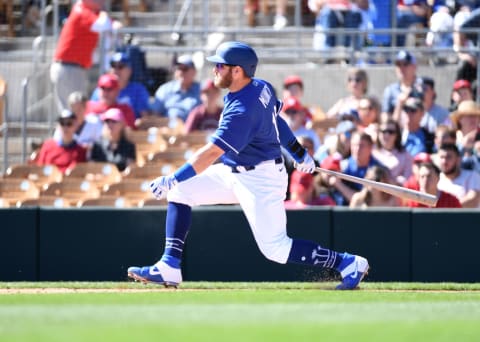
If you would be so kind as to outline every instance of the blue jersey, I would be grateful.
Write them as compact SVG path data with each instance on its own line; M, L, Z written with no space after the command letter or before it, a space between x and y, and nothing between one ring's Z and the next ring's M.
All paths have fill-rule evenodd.
M224 107L218 128L211 137L211 141L225 151L222 160L224 164L231 166L245 166L256 165L263 161L281 158L279 131L277 125L279 104L271 84L261 79L253 78L249 84L237 92L230 92L224 98Z

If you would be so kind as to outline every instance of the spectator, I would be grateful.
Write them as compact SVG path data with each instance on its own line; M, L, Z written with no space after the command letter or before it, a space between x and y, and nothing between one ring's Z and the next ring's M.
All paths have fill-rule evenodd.
M73 7L67 20L60 34L54 55L54 60L50 69L50 77L54 87L54 97L60 112L68 107L67 99L70 94L75 91L86 93L88 89L88 70L93 65L92 56L99 40L99 33L112 30L112 22L106 12L102 11L106 0L79 0Z
M377 10L374 1L364 0L352 0L352 8L360 13L361 17L361 23L359 27L359 31L364 32L364 36L359 36L358 46L368 46L372 45L375 38L373 33L371 33L374 28L375 30L374 23L377 19Z
M286 209L303 209L310 206L327 205L335 205L333 199L328 196L319 197L316 193L314 178L314 174L303 173L297 170L293 170L290 181L290 199L284 202Z
M423 28L427 27L427 24L429 12L429 8L426 0L398 0L397 5L397 28L402 29L407 29L416 24L420 24ZM400 34L396 36L397 42L397 46L405 46L406 40L406 34Z
M430 18L429 31L426 36L425 42L427 46L434 48L445 48L453 46L453 37L452 33L454 26L454 19L450 14L448 6L439 6L431 16Z
M413 158L412 170L412 174L411 175L406 181L403 185L408 189L417 190L418 192L419 188L418 175L419 165L423 163L432 163L432 159L429 153L422 152L418 154Z
M73 168L77 163L86 161L86 149L77 143L75 139L76 119L74 114L69 110L67 109L62 111L62 112L58 119L58 129L61 135L57 138L47 139L41 146L38 157L36 161L37 165L56 165L63 174L68 170Z
M449 193L442 191L438 190L438 184L440 177L440 171L437 166L432 163L423 163L419 165L418 173L419 191L433 195L437 196L438 200L435 208L461 208L462 206L458 199L453 195ZM410 200L408 200L405 205L409 207L427 207L429 206Z
M187 134L193 131L202 130L200 131L211 130L215 130L218 126L219 121L223 108L219 103L219 101L221 94L221 90L215 86L213 81L211 79L207 79L203 84L201 90L201 99L202 103L195 107L188 115L184 128L184 133Z
M401 131L398 122L392 119L389 119L381 124L377 141L376 142L376 147L373 149L372 154L378 161L389 169L392 180L399 185L403 184L412 174L412 168L413 158L404 148L401 141Z
M155 114L168 117L172 120L179 119L186 121L188 115L193 108L201 103L200 94L200 84L195 79L197 71L190 55L181 55L176 59L174 79L160 86L155 93L154 103L152 105L152 110Z
M89 101L87 104L87 114L93 114L100 115L110 108L117 108L121 110L126 122L127 126L135 130L135 115L132 108L127 103L118 103L118 96L120 91L118 77L113 74L108 73L101 76L98 80L97 85L99 89L99 101Z
M350 1L346 0L308 0L308 6L312 12L316 14L315 28L315 32L313 40L313 48L316 50L328 50L338 45L349 46L353 43L355 48L358 49L359 47L356 40L352 40L351 35L343 35L342 41L338 42L336 34L326 34L332 29L337 29L341 28L350 29L358 29L362 21L362 17L358 10L354 9Z
M435 91L435 83L433 79L429 77L422 77L423 100L425 112L423 117L421 120L420 125L425 128L431 133L435 133L436 127L444 122L448 117L449 113L447 109L435 103L436 97L437 95Z
M439 166L438 155L438 151L441 145L446 144L456 144L456 130L452 129L445 125L438 125L435 132L434 145L434 151L431 155L432 162L438 167Z
M480 174L475 171L461 169L461 158L460 153L456 145L450 144L445 144L440 147L439 154L440 169L441 171L440 180L438 184L439 190L447 192L457 197L464 208L478 208L480 203Z
M422 100L416 97L408 97L402 109L402 116L404 119L405 123L402 134L402 145L404 145L407 152L414 156L421 152L432 153L433 147L434 135L426 130L426 129L420 126L420 123L424 114L424 109Z
M320 147L320 141L318 136L314 130L305 127L306 117L306 113L307 111L300 101L293 97L290 97L286 99L285 98L281 114L296 137L303 136L308 136L314 143L314 152Z
M358 111L358 121L356 125L358 131L364 132L370 135L375 142L377 140L379 120L380 118L380 104L376 97L372 96L366 96L359 100L357 111Z
M115 164L119 171L123 171L128 166L136 161L136 154L135 145L126 138L125 127L125 120L121 110L117 108L110 108L100 117L104 123L104 127L102 139L94 144L89 157L89 160L100 162L109 162Z
M282 98L284 99L290 97L294 97L301 102L304 94L304 86L303 81L301 77L297 75L289 75L284 79L283 86L283 94Z
M75 135L75 139L77 143L83 146L87 149L92 146L94 142L100 139L102 132L102 127L103 125L100 119L95 115L86 115L87 102L88 100L85 94L77 91L69 95L68 100L68 104L76 119L75 122L76 126ZM57 127L53 136L58 139L61 135L60 128Z
M416 61L415 57L408 51L403 50L398 52L395 59L395 70L398 81L391 84L386 87L383 92L382 111L384 113L389 115L387 116L392 116L399 100L404 101L413 91L417 90L417 85L421 83L421 79L417 77L416 72L417 72ZM399 120L398 114L394 119ZM400 109L403 103L399 103Z
M327 117L332 118L336 118L341 120L344 115L348 115L353 110L357 110L360 101L366 94L368 90L368 76L365 70L356 68L350 68L347 73L347 90L349 94L345 97L339 99L327 112Z
M471 84L468 80L460 79L455 81L453 85L451 97L450 112L457 110L459 103L469 100L474 100L474 97ZM445 120L449 123L448 119Z
M381 207L395 207L401 204L400 200L396 197L366 185L360 191L353 194L349 206L351 208ZM365 175L365 179L388 184L392 184L389 169L376 165L368 168Z
M124 52L117 52L110 57L110 72L118 77L119 89L119 94L117 100L118 103L127 104L134 110L135 116L137 119L144 116L149 115L150 111L149 98L149 93L145 86L139 82L131 81L132 71L132 63L129 56ZM100 89L97 87L92 94L90 99L93 101L98 101L99 97Z
M475 140L476 135L480 132L480 108L475 101L469 100L471 101L464 101L460 103L457 110L451 114L451 119L453 123L457 129L457 145L461 151L465 148L472 148Z
M336 154L336 153L340 155L342 159L350 157L350 141L352 133L356 130L356 126L352 121L348 120L341 120L337 125L333 131L332 134L328 134L324 139L324 143L315 153L315 159L319 161L323 161L327 156Z
M275 2L276 6L275 11L275 15L273 27L276 30L280 30L287 26L288 25L288 21L286 16L287 8L287 0L276 0Z
M372 156L373 144L372 138L367 133L353 132L351 139L351 156L347 159L342 160L341 165L343 173L360 178L364 178L367 170L369 167L382 164ZM329 183L332 186L336 188L335 200L338 205L348 205L354 193L360 191L362 187L360 184L349 182L345 182L335 177L331 177Z

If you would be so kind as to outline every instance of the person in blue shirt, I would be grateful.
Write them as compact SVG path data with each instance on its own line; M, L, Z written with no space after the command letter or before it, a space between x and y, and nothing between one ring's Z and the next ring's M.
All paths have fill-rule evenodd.
M402 133L402 144L410 155L414 156L421 152L432 153L434 144L434 133L430 133L427 129L420 125L425 113L424 106L422 99L414 96L409 96L402 108L402 113L404 125Z
M255 51L247 44L233 41L220 44L215 55L206 59L215 64L213 70L215 86L230 90L224 97L224 108L218 129L212 134L208 143L197 151L188 161L171 175L159 177L150 183L151 190L158 199L166 195L168 200L165 249L161 259L152 266L128 268L128 276L136 280L172 286L176 286L182 282L181 263L186 237L191 224L192 206L223 204L239 204L246 216L260 251L270 260L283 264L292 263L336 269L341 275L343 280L336 288L343 290L355 289L368 271L368 260L360 256L332 251L310 241L289 238L286 231L286 213L284 202L288 180L286 169L281 156L281 146L287 149L296 162L296 167L300 172L313 173L316 167L313 159L300 144L279 114L283 103L276 96L272 85L264 80L254 77L258 61ZM221 163L215 163L219 158Z
M132 69L132 64L128 55L123 52L115 52L110 59L110 64L111 68L110 72L114 74L118 77L120 92L117 99L118 103L124 103L130 105L134 111L136 119L150 114L149 94L147 88L142 83L131 81ZM95 101L99 101L99 88L97 87L92 94L90 100Z
M193 61L191 55L181 55L176 59L174 75L174 79L160 86L155 93L155 97L151 107L152 112L157 115L169 117L171 120L180 119L185 122L190 111L195 107L201 103L201 87L199 82L195 80L197 72Z

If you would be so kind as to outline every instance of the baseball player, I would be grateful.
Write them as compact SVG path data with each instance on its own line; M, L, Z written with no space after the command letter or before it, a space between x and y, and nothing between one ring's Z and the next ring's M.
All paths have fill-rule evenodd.
M258 61L256 53L250 46L240 42L232 41L223 43L217 48L215 56L206 57L209 62L215 63L213 70L215 85L220 88L226 88L230 91L224 98L224 109L218 127L207 144L201 148L182 166L171 175L159 177L151 182L150 187L157 199L167 195L168 201L165 250L160 260L152 266L128 268L128 276L136 280L172 286L177 286L182 282L181 261L185 241L191 222L191 210L192 206L222 204L240 204L252 230L257 245L266 258L279 263L294 263L331 268L340 272L343 280L336 289L347 290L356 288L369 269L368 261L360 256L336 252L322 247L314 242L289 238L286 232L286 215L284 200L287 188L287 175L281 155L281 146L285 147L296 161L296 169L311 174L315 169L314 161L300 144L279 114L282 104L276 97L272 85L254 76ZM213 163L220 158L222 163Z

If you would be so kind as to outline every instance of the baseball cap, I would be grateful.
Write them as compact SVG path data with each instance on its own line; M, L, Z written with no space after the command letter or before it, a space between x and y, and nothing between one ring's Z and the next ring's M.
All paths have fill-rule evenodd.
M423 102L421 98L415 96L411 96L409 97L408 97L404 104L403 108L408 110L409 109L416 109L414 110L420 109L424 109Z
M113 74L108 73L103 75L99 78L97 85L101 88L113 89L117 89L119 87L119 83L118 78L117 76Z
M405 50L402 50L398 52L395 58L395 64L401 63L412 64L416 64L416 60L414 56L409 52Z
M414 163L431 163L432 161L431 157L428 153L422 152L420 152L414 156Z
M225 42L219 45L216 51L215 55L206 58L209 62L227 64L240 66L248 77L253 77L255 73L258 62L258 58L254 50L248 45L244 43L236 41L228 41L230 42Z
M462 88L467 88L471 89L471 84L468 80L462 79L458 79L460 80L455 81L453 85L453 90L458 90Z
M303 81L301 77L297 75L290 75L285 78L283 84L284 88L286 88L292 85L297 84L302 88L303 88Z
M342 158L338 155L330 155L325 158L322 161L320 165L321 167L322 168L333 171L337 171L337 172L341 171L340 163L341 159Z
M111 120L118 122L125 122L124 116L121 110L117 108L110 108L101 115L101 119L102 121Z
M297 112L303 110L304 108L298 99L292 96L285 99L284 98L282 110L284 112L290 111L294 111Z
M296 170L295 169L291 175L290 182L290 192L304 192L308 190L313 184L314 180L314 178L312 174L304 173Z
M422 84L425 85L429 85L433 90L435 87L435 82L433 78L426 76L422 77L421 76Z
M70 110L69 109L65 109L63 110L62 110L58 118L58 122L59 121L66 119L71 119L76 117L74 113Z
M126 53L122 52L117 52L113 54L110 59L110 65L112 65L116 63L120 63L128 66L131 67L131 61L129 57Z
M194 64L192 56L187 54L185 54L177 57L175 64L178 65L183 65L187 66L191 68L195 68L195 64Z
M345 133L350 132L356 129L355 123L350 120L341 120L337 125L335 129L335 133L337 134L341 134Z

